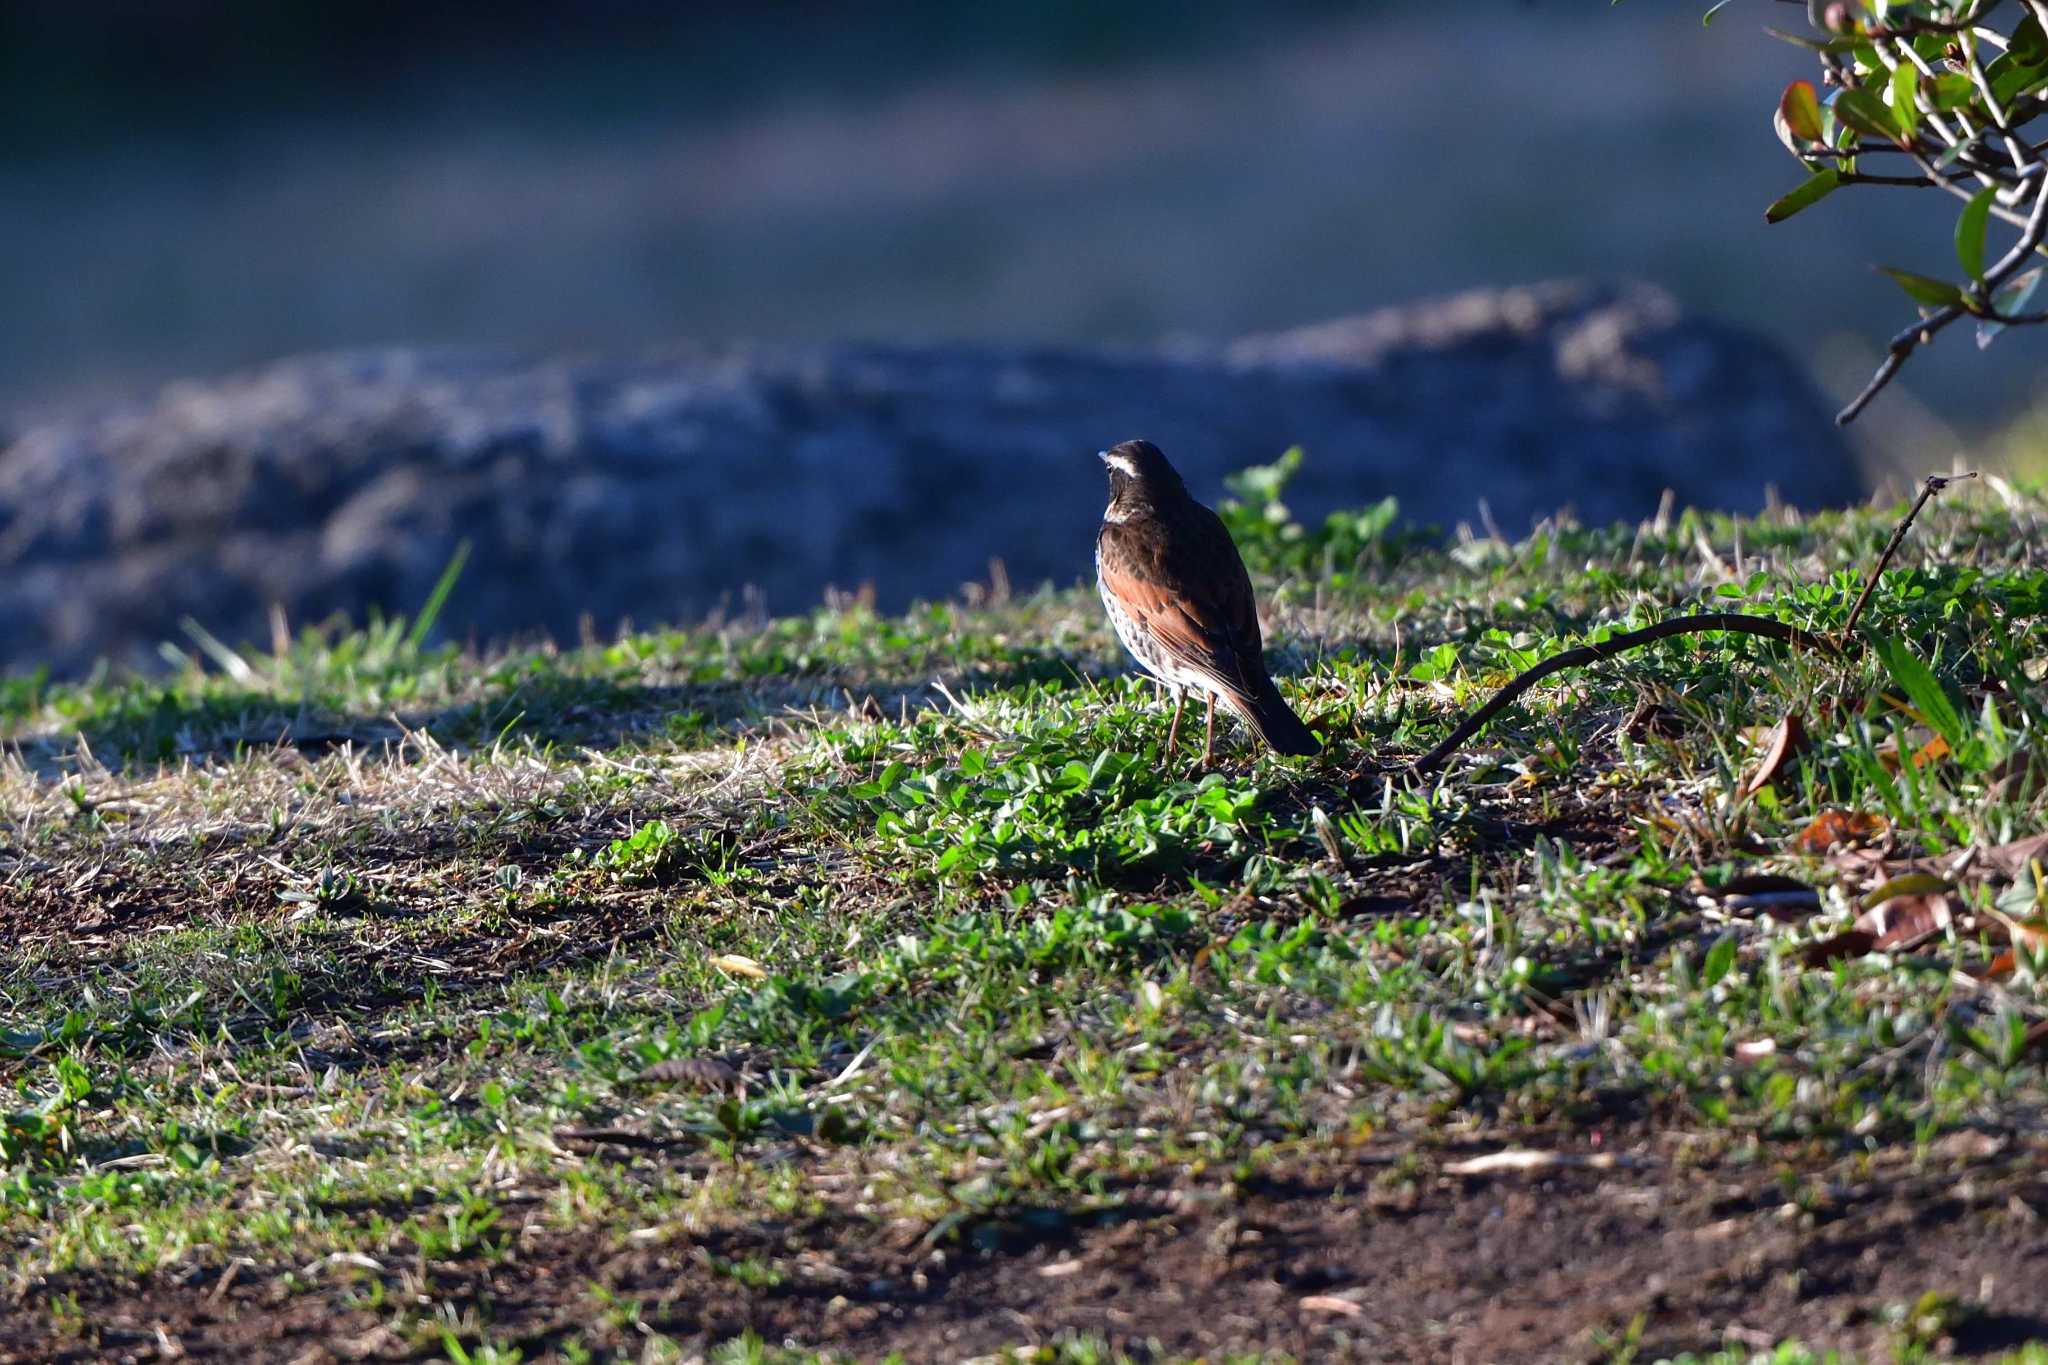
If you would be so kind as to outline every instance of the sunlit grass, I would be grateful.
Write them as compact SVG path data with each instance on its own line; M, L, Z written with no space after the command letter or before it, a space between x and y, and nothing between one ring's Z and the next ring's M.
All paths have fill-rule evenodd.
M198 650L163 677L5 683L0 889L18 945L0 982L0 1048L10 1079L0 1211L12 1289L69 1284L83 1303L121 1283L267 1286L324 1300L418 1350L601 1352L695 1330L648 1305L596 1315L547 1299L481 1308L460 1284L578 1246L625 1251L768 1220L837 1220L855 1263L888 1238L954 1256L994 1256L1190 1180L1302 1169L1373 1137L1425 1162L1439 1143L1621 1144L1669 1162L1915 1159L1963 1128L2022 1128L2045 1095L2031 1028L2045 1016L2034 959L1985 977L2003 942L1985 911L2013 878L1957 873L1957 920L1926 943L1808 966L1805 950L1855 919L1871 872L1797 844L1824 810L1879 817L1885 866L2007 843L2043 828L2041 569L2013 550L2039 534L2042 504L1994 489L1935 507L1865 617L1871 647L1840 663L1733 636L1672 640L1537 689L1441 774L1417 780L1401 767L1507 676L1562 647L1684 609L1748 609L1819 631L1840 626L1893 512L1743 522L1689 514L1664 527L1548 528L1520 545L1410 541L1369 515L1310 529L1238 514L1248 558L1268 582L1282 683L1330 746L1313 762L1249 752L1233 730L1214 772L1164 752L1168 710L1122 669L1089 593L1048 591L994 606L929 605L892 619L840 608L751 628L666 630L589 648L469 656L407 623L303 632L284 652ZM816 1268L756 1244L698 1263L731 1293L771 1302ZM1814 890L1813 913L1786 920L1732 911L1720 887L1765 873ZM1744 796L1768 726L1801 712L1811 743L1772 786ZM94 1313L52 1300L50 1323L90 1337ZM1124 1359L1079 1337L1044 1359ZM684 1058L718 1062L677 1082L648 1069ZM778 1358L736 1336L731 1358Z

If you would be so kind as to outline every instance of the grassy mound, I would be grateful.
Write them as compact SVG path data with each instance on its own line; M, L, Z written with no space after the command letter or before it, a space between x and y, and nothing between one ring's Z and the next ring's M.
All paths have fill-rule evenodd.
M1950 496L1923 516L1840 661L1732 634L1674 638L1540 686L1437 774L1402 771L1491 689L1545 654L1686 610L1747 610L1822 632L1840 627L1899 510L1544 529L1524 543L1399 535L1385 507L1301 528L1277 502L1284 469L1242 480L1231 522L1267 595L1282 686L1330 746L1314 761L1253 754L1233 727L1212 772L1161 753L1169 712L1125 669L1091 591L806 617L475 654L398 621L234 651L201 633L167 678L0 683L0 922L13 943L0 979L0 1062L12 1087L0 1135L1 1350L25 1358L873 1359L1649 1359L2048 1358L2043 1109L2048 925L2039 902L2047 777L2042 499L1998 485Z

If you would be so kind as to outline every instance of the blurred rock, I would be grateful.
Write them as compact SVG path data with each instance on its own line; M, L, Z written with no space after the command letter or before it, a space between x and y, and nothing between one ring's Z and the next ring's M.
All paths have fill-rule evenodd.
M683 351L650 358L543 360L400 349L289 360L243 376L170 386L152 401L30 426L0 456L0 665L77 672L102 656L146 665L188 614L230 642L268 638L272 602L293 622L417 609L463 539L474 550L443 627L488 639L542 632L573 640L587 615L598 626L695 620L758 586L771 610L803 610L827 587L873 584L883 606L954 593L1000 558L1018 587L1086 576L1104 487L1096 449L1139 434L1161 443L1201 498L1214 500L1223 474L1301 442L1310 456L1287 501L1302 517L1395 494L1412 520L1474 520L1481 498L1508 532L1567 505L1588 522L1646 517L1668 487L1684 505L1755 510L1772 484L1784 500L1809 508L1856 499L1860 480L1817 395L1784 356L1754 338L1686 318L1658 291L1559 284L1481 293L1219 345L1179 343L1151 352L961 346L854 345Z

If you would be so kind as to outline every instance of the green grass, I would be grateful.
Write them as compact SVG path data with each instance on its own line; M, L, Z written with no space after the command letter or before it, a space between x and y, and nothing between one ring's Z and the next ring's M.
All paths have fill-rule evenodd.
M1273 660L1329 752L1312 762L1252 753L1233 729L1214 772L1162 754L1168 711L1124 668L1088 591L882 616L844 608L748 627L659 631L592 648L466 655L404 621L307 631L281 652L201 650L161 677L0 682L0 901L17 946L0 978L0 1057L10 1089L0 1144L0 1241L15 1312L89 1354L111 1306L147 1291L175 1318L216 1290L251 1314L322 1302L395 1351L470 1360L682 1355L708 1342L726 1359L796 1359L837 1339L767 1341L738 1318L621 1296L608 1257L653 1255L771 1316L803 1293L985 1265L1100 1236L1198 1188L1227 1203L1371 1148L1387 1198L1465 1149L1631 1150L1667 1169L1776 1171L1786 1208L1827 1208L1830 1187L1896 1159L1926 1169L1956 1133L1997 1132L2026 1150L2042 1102L2040 960L1978 980L2006 943L1992 904L2036 915L2029 877L1977 862L1953 877L1953 921L1923 944L1808 966L1804 949L1846 928L1881 877L2043 829L2043 571L2032 563L2047 503L2003 488L1953 495L1926 514L1860 627L1869 647L1834 662L1737 635L1670 640L1540 688L1431 779L1400 770L1497 684L1554 650L1690 609L1749 610L1820 631L1839 627L1898 510L1543 531L1521 544L1405 538L1378 512L1304 529L1267 510L1278 484L1250 481L1230 519L1271 604ZM1933 1352L1946 1322L1869 1303L1844 1351ZM1866 861L1802 851L1798 836L1829 809L1881 816L1885 832ZM1817 890L1819 912L1786 922L1732 908L1720 887L1762 873ZM1795 710L1812 743L1772 788L1742 797L1764 730ZM1173 1349L1079 1331L1017 1360L1167 1359ZM684 1058L732 1068L650 1080L647 1068ZM515 1287L533 1264L561 1266L545 1293ZM1649 1346L1692 1341L1650 1309ZM855 1355L889 1346L887 1325L847 1337ZM1754 1358L1831 1360L1823 1343Z

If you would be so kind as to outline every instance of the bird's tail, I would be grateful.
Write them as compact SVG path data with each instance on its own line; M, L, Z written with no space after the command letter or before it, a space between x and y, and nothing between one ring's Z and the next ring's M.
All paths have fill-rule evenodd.
M1287 755L1308 756L1320 753L1321 745L1307 727L1290 708L1270 678L1264 678L1256 691L1248 696L1234 696L1228 699L1232 707L1261 740L1276 752Z

